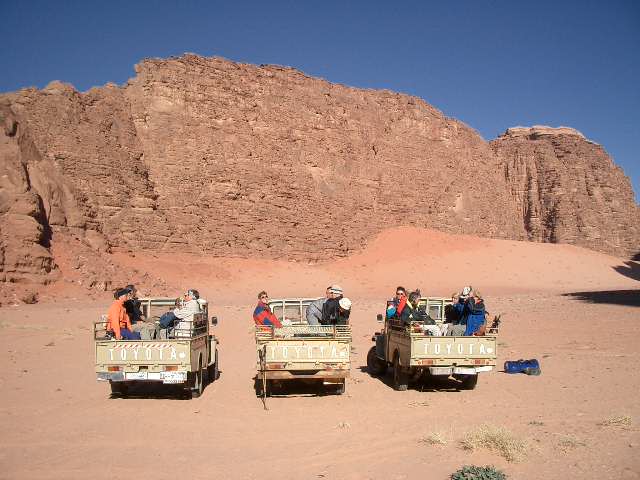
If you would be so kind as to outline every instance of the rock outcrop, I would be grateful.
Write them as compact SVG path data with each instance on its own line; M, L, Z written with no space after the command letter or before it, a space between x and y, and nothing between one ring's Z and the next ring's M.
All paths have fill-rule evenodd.
M515 199L529 239L542 242L569 243L626 257L630 257L637 253L640 234L639 213L628 178L614 164L602 147L586 139L580 132L567 127L553 128L536 126L529 128L513 128L491 143L493 149L502 160L511 193Z
M390 226L411 225L498 238L569 242L623 256L639 251L638 212L628 181L601 148L572 130L512 129L490 144L463 123L449 118L420 99L387 91L360 90L330 83L285 67L243 65L220 59L188 55L167 60L146 60L136 66L137 76L121 87L109 85L82 93L56 81L42 90L28 89L0 96L0 115L5 128L0 131L0 169L3 173L0 194L0 262L2 280L51 279L56 264L49 244L70 235L99 254L114 250L184 251L219 256L264 256L316 261L346 255L361 248L373 235Z

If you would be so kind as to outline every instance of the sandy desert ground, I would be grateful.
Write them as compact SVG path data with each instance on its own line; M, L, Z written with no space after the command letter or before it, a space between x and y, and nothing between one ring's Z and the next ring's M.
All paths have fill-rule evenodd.
M95 301L78 291L54 286L41 293L39 304L0 307L0 479L124 478L341 479L444 479L465 464L494 465L514 479L640 479L640 379L637 363L640 328L640 264L571 246L490 240L401 227L383 233L359 254L338 261L316 265L252 259L222 259L149 255L114 255L119 262L162 277L179 292L194 286L211 302L210 311L219 317L221 376L199 399L182 400L166 389L153 389L133 398L111 398L108 385L95 381L91 324L109 305L108 294ZM387 379L371 378L364 368L372 334L378 327L375 317L397 285L420 289L428 295L449 295L465 283L481 289L491 313L503 313L498 361L538 357L544 370L540 377L493 372L482 375L475 391L457 391L444 385L428 385L405 392L394 392ZM352 373L344 396L316 396L297 393L269 399L267 412L253 390L255 354L251 315L257 292L265 287L272 296L319 296L329 283L340 283L354 303ZM526 457L511 463L494 451L461 449L460 440L483 424L506 428L515 438L527 442ZM429 442L437 436L443 444Z

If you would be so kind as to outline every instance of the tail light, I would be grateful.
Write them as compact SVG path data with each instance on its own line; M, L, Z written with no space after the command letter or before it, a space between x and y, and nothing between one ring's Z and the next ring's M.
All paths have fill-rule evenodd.
M121 371L121 367L117 366L109 366L108 369L108 371L113 372Z
M178 370L178 366L172 365L174 366L165 366L164 369L166 371L176 371Z

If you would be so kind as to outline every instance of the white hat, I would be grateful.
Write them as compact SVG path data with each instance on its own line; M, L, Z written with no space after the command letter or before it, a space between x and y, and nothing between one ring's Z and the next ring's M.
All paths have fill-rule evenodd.
M330 287L330 291L335 294L340 294L340 296L343 292L343 291L342 287L336 284L335 284Z
M345 310L349 311L352 305L352 304L351 300L345 297L344 297L339 300L339 306L344 310Z
M470 286L464 286L462 290L462 294L463 296L467 296L471 293L472 287Z

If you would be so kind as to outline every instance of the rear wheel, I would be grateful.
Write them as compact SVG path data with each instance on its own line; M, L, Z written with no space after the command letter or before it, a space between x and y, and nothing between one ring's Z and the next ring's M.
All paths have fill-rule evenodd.
M197 398L201 396L204 388L203 375L203 368L199 367L198 371L192 373L191 392L191 398Z
M475 389L478 379L478 375L476 374L472 374L474 375L460 375L459 379L461 383L461 388L465 390L471 390Z
M341 382L337 384L336 385L336 390L335 390L337 395L341 395L345 393L346 387L346 379L341 379Z
M128 393L128 385L124 382L118 382L110 381L111 393L114 395L123 396L123 397L127 395Z
M408 388L408 375L406 371L401 366L399 358L399 354L397 352L394 356L393 367L394 367L393 374L393 386L395 390L400 391L406 391Z
M213 364L208 366L207 371L208 381L209 383L213 382L219 378L219 374L218 353L216 349L214 358L214 362Z
M372 346L367 355L367 366L369 373L373 376L380 376L385 374L387 369L387 363L379 359L376 353L376 346Z

